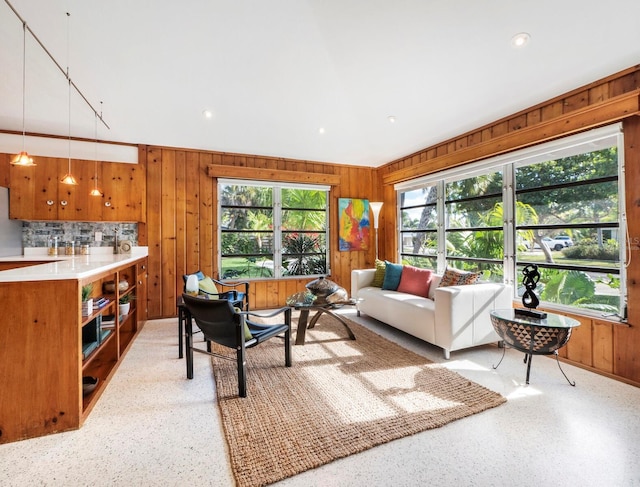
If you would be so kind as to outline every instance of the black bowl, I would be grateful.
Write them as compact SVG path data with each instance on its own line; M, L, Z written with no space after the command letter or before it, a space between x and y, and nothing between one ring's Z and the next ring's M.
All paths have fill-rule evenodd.
M83 384L83 396L85 396L93 392L97 386L99 382L99 378L97 377L88 376L84 376L82 380Z

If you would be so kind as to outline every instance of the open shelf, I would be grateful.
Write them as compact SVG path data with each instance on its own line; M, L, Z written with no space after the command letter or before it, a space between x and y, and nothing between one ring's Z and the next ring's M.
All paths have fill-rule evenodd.
M93 288L92 296L94 300L103 299L108 302L100 308L94 308L90 316L82 316L83 346L92 349L87 353L81 354L82 360L82 376L98 377L98 383L94 390L86 395L82 394L82 383L80 389L82 396L82 416L86 417L99 398L119 364L121 359L135 338L139 330L138 323L141 319L137 312L136 302L139 297L138 282L144 282L144 279L139 279L139 264L132 264L107 274L89 283ZM125 296L129 296L130 308L128 314L120 314L119 300Z

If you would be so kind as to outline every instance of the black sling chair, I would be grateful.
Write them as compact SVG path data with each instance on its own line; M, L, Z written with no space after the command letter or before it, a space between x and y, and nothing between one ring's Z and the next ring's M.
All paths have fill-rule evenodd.
M229 360L235 360L231 357L217 354L211 352L210 342L214 342L228 348L235 349L238 374L239 397L246 397L247 393L246 378L246 357L245 350L256 346L273 337L284 334L284 347L285 363L286 367L291 367L291 345L290 340L291 318L291 308L287 307L281 308L268 314L240 311L232 305L230 301L225 299L209 299L183 294L183 299L188 315L186 321L186 349L187 375L188 379L193 379L193 351ZM207 351L194 347L191 317L195 320L196 324L203 334L207 345ZM255 323L249 320L248 316L271 317L282 314L284 323L273 325L266 325Z

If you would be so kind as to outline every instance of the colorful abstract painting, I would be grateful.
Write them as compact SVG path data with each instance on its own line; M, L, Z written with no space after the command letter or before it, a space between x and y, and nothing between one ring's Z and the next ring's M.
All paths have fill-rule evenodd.
M367 199L343 198L339 198L339 251L368 250L370 237L369 203Z

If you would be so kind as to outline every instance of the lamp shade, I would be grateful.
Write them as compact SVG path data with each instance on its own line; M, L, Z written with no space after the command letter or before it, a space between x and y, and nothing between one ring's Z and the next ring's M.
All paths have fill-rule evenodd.
M379 216L381 209L383 205L383 202L370 202L369 204L374 217L374 228L378 229Z
M26 151L22 151L13 158L11 162L12 165L25 166L33 166L37 165L33 162L33 160Z

